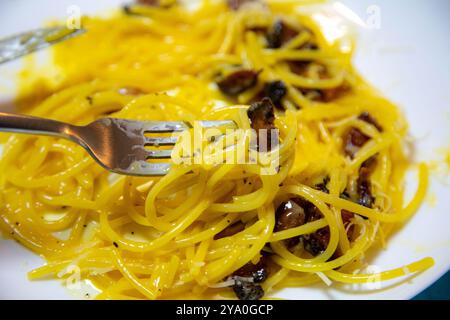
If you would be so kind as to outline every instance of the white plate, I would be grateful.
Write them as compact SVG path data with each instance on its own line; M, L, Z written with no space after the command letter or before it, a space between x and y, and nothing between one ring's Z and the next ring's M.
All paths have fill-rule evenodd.
M423 1L393 0L341 0L361 18L354 21L364 22L373 28L359 28L358 50L355 59L356 65L364 76L404 110L410 123L412 136L417 138L417 158L421 160L438 160L443 158L442 149L450 150L450 107L450 43L447 38L450 27L450 2L446 0ZM429 256L435 259L436 265L431 269L399 285L395 281L384 285L385 290L361 290L357 293L336 287L327 288L323 285L315 287L283 290L278 296L296 299L408 299L422 291L450 269L450 236L448 230L450 222L450 196L448 175L434 171L428 199L417 214L389 241L387 250L380 252L371 263L381 270L392 268ZM12 241L0 240L0 299L69 299L75 297L56 281L42 281L28 282L26 275L27 271L42 264L42 260ZM56 17L64 18L73 13L74 5L80 9L82 14L93 14L118 5L121 0L39 0L1 0L0 5L0 37L41 26L44 22ZM15 88L13 79L14 71L20 67L20 61L0 66L0 101L6 101L14 96ZM7 103L2 103L1 109L9 108Z

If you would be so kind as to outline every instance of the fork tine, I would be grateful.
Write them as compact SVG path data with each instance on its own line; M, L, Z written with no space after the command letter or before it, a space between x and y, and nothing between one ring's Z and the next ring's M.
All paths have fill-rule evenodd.
M147 150L147 159L170 159L171 157L172 149L168 150Z
M167 163L151 163L143 161L136 161L130 168L129 167L125 173L125 174L129 175L142 176L162 176L166 175L169 171L171 167L171 165Z
M199 121L202 128L218 128L222 127L229 128L235 128L236 126L235 122L231 120L221 120L217 121Z
M82 34L87 31L84 29L69 29L65 26L55 26L57 27L42 28L14 35L0 40L0 64L20 57L25 55L45 48L57 43Z
M147 146L166 146L175 145L177 141L177 137L160 137L156 138L148 137L144 137L144 145Z
M142 128L144 133L148 132L151 133L157 133L178 132L186 130L190 128L190 126L188 123L181 121L147 121L142 124Z

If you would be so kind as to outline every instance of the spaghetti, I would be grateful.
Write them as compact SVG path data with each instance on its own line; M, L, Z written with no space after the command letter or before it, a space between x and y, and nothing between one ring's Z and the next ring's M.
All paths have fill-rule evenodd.
M3 135L5 144L0 166L0 227L2 232L48 260L45 265L30 272L30 279L64 276L70 266L78 266L83 279L89 280L100 290L99 299L233 298L256 299L285 287L304 286L317 282L365 283L374 279L387 280L432 267L433 259L425 258L407 266L373 275L353 273L363 267L365 252L384 243L393 227L406 221L419 208L427 189L427 167L420 163L417 193L406 206L403 200L404 174L411 164L404 155L402 145L408 127L397 107L378 95L353 69L351 63L352 52L328 41L310 15L294 10L295 2L223 1L203 0L196 9L188 9L172 1L160 6L154 1L149 4L132 6L107 18L83 17L82 24L89 32L54 47L53 69L44 74L30 67L23 71L23 78L35 78L33 82L22 81L21 107L23 112L82 125L104 116L141 120L234 120L240 128L250 128L253 123L247 115L247 107L267 96L276 109L273 125L279 130L279 166L275 174L263 175L259 163L200 165L174 165L169 174L160 178L119 176L108 173L94 162L81 147L67 141L46 137ZM236 137L236 144L243 143L244 137Z

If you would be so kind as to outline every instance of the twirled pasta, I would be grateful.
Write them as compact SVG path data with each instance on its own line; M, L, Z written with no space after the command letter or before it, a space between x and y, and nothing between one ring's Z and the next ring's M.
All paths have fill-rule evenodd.
M344 52L334 43L329 43L309 15L294 11L291 2L251 3L236 11L229 9L223 1L203 0L197 9L189 10L180 5L168 7L136 7L133 15L118 13L108 18L82 18L88 33L54 47L54 61L59 77L39 75L34 82L22 81L21 110L30 114L80 124L105 116L142 120L199 120L232 119L242 128L251 128L245 106L256 100L265 82L282 80L287 91L274 123L280 132L280 168L275 175L260 175L259 164L175 165L167 176L160 178L127 177L111 175L95 163L83 149L70 142L46 137L3 135L5 143L0 166L0 227L2 231L47 260L46 265L30 272L30 279L61 275L69 265L79 266L83 279L89 279L101 292L97 298L112 299L143 298L205 298L230 297L231 288L220 285L234 272L250 262L257 263L263 251L270 253L271 272L262 286L269 297L274 290L289 286L302 286L320 281L320 273L337 282L350 283L368 282L373 275L353 274L364 262L364 252L384 241L392 227L407 220L419 207L427 188L427 166L419 165L418 190L409 205L403 205L403 175L411 163L403 154L402 143L408 127L397 107L380 96L351 68L351 52ZM294 197L303 198L320 210L323 218L286 230L274 231L277 217L275 212L280 203ZM213 83L217 73L236 65L260 72L255 86L233 97L222 94ZM376 154L378 163L370 177L374 205L366 207L340 195L346 190L352 196L361 165ZM310 234L327 227L330 235L326 249L315 257L300 249L291 250L284 244L286 239ZM268 48L264 33L281 19L300 32L278 48ZM370 139L351 158L342 151L345 133L354 127ZM426 269L434 263L430 257L407 266L378 274L381 281ZM342 210L352 212L356 236L349 239L341 215ZM245 225L243 231L217 240L216 235L237 221ZM317 100L318 95L343 86L347 87L345 94L326 101ZM297 74L289 65L289 61L310 63L307 74ZM367 111L383 128L382 133L372 124L357 117ZM327 191L315 189L316 181L328 176ZM317 72L324 67L329 75L320 78ZM24 76L36 75L38 71L25 69ZM316 48L301 49L313 39ZM41 87L41 95L31 94Z

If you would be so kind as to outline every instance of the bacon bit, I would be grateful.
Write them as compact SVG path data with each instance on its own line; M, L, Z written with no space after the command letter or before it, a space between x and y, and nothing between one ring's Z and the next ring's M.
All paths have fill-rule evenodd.
M222 238L229 237L242 231L245 229L245 225L243 222L239 221L235 223L231 225L230 225L220 232L214 236L214 240L217 240Z
M344 139L344 153L348 156L353 159L356 153L370 138L358 129L356 128L351 128L347 134ZM359 115L358 119L359 119L375 126L379 131L382 131L382 128L373 117L372 118L368 112L364 112Z
M375 154L375 155L371 157L366 160L361 164L361 168L365 168L368 169L373 170L375 166L377 158L377 154Z
M295 38L300 32L292 28L286 24L281 20L277 20L272 27L267 36L267 42L269 48L280 48L284 44Z
M359 172L359 176L357 182L358 203L368 208L372 208L374 200L371 191L371 184L369 179L372 172L375 166L376 161L376 157L374 156L364 162L361 166Z
M243 69L234 72L230 74L223 79L217 82L219 89L224 93L231 96L235 96L254 86L257 82L260 71L256 72L258 71Z
M283 81L277 80L278 81L274 81L265 83L264 88L252 99L254 103L255 102L259 101L265 98L269 98L275 106L277 108L282 110L284 109L281 103L281 102L283 98L287 93L287 88Z
M306 235L303 236L303 242L305 250L312 254L314 256L316 256L320 254L325 251L327 246L329 242L330 236L329 228L327 227L318 230L312 234Z
M288 201L283 203L277 208L276 215L276 219L275 231L280 231L303 225L308 222L311 222L322 218L322 215L318 208L313 205L312 203L301 198L293 198ZM286 239L285 243L288 249L298 244L301 238L302 239L305 250L309 251L311 254L316 255L322 252L328 244L329 240L329 230L327 226L311 234L289 239Z
M312 203L302 198L294 198L293 200L304 209L307 216L305 223L308 222L314 221L322 218L323 216L319 209Z
M351 128L344 138L344 153L352 159L353 159L356 153L370 138L359 130L360 129L355 128Z
M144 91L138 88L134 87L123 87L118 90L118 93L122 95L128 95L135 96L140 95L145 93Z
M229 8L235 11L239 10L244 4L252 2L256 2L259 0L227 0L227 5L228 3Z
M337 99L337 98L341 97L345 94L350 90L350 87L346 84L345 83L337 87L328 89L300 89L303 95L304 95L311 99L311 100L323 102L330 102ZM291 69L292 71L292 66Z
M350 90L350 87L346 84L345 83L337 87L329 89L320 90L321 94L320 99L323 102L329 102L335 100L340 97L342 96Z
M341 216L345 230L350 223L352 218L354 218L355 214L351 212L344 209L342 210L341 211ZM350 227L347 231L347 235L348 239L351 239L353 237L354 227L355 226L350 226Z
M383 130L382 128L374 118L367 112L363 112L358 116L358 120L359 119L368 123L372 125L377 128L378 131L382 132Z
M353 224L351 224L351 219L354 218L355 214L351 212L344 209L341 212L342 221L347 234L347 237L350 241L353 237L354 230L355 228ZM342 254L341 250L338 248L334 253L331 258L332 259L336 259L343 255Z
M308 28L303 26L298 30L293 28L281 20L277 20L273 25L266 37L269 48L273 48L274 49L279 48L290 41L302 32L307 32L313 36L312 30ZM313 42L308 42L294 49L307 50L316 50L319 48L317 44Z
M289 200L280 204L276 211L276 218L275 231L281 231L296 227L304 224L306 220L305 210L300 206L293 200Z
M343 85L335 88L325 89L301 89L302 94L314 101L325 102L325 103L330 102L340 97L346 93L347 91L348 93L348 87L347 87Z
M282 107L281 102L283 98L287 93L287 88L283 81L274 81L266 83L264 87L264 96L270 98L272 102L277 108L282 109Z
M262 287L259 285L253 283L240 280L235 280L235 285L233 286L233 290L240 301L241 300L257 300L261 299L264 295L264 291Z
M304 209L300 206L293 200L289 200L286 202L284 202L279 205L276 211L276 222L274 232L281 231L300 226L304 224L306 220L306 215ZM298 244L300 238L296 237L294 238L286 239L285 242L286 246L289 248L293 247Z
M308 68L308 67L311 63L311 61L288 61L288 65L292 73L299 75L304 75L306 72Z
M250 119L252 128L256 130L263 129L275 129L274 122L275 118L274 113L274 106L269 98L264 98L262 101L252 104L248 110L247 114Z
M295 74L305 76L308 70L308 67L311 65L312 61L308 61L302 60L300 61L288 61L288 65L291 71ZM307 42L298 49L305 50L317 50L319 49L318 45L315 44L311 42ZM323 68L323 76L326 76L326 69L324 65ZM306 31L312 33L310 30L305 28Z
M314 257L326 250L329 242L330 236L329 228L325 227L320 229L313 233L308 235L304 235L300 237L302 240L305 250L312 254ZM305 218L303 224L317 220L323 218L323 216L319 209L312 203L301 198L294 198L289 201L293 201L302 208L305 215ZM348 211L342 210L341 214L344 225L346 228L349 224L352 217L353 219L354 214ZM353 230L351 226L347 235L351 238Z
M314 256L316 256L324 251L328 245L330 237L329 227L324 228L320 229L315 232L311 234L302 236L303 245L306 251L310 253ZM323 216L319 209L315 205L310 202L303 199L296 200L300 202L305 210L307 217L306 222L311 222L322 218Z
M263 297L264 291L259 284L265 281L269 274L267 263L268 263L267 257L264 254L256 265L251 262L249 262L236 271L232 274L232 278L235 280L235 284L233 285L233 289L237 297L241 300L257 300Z
M344 83L339 86L334 88L326 89L312 89L300 88L301 93L312 100L316 101L325 102L329 102L334 100L342 96L346 93L352 88L346 83ZM309 68L313 63L309 61L289 61L288 64L290 68L291 72L304 77L308 77ZM330 77L330 75L325 65L319 64L320 70L319 68L318 74L320 79L326 79ZM318 48L315 45L314 48Z
M246 30L254 32L258 34L263 34L263 35L267 34L267 32L268 28L264 26L249 26L251 27L247 27Z
M249 262L234 272L232 276L236 276L244 278L252 278L254 283L260 283L264 282L267 278L269 273L267 267L267 258L264 256L262 256L257 264L253 264L252 262Z
M272 137L272 129L276 129L274 122L275 118L274 113L274 106L270 98L265 98L260 101L252 104L247 111L247 114L250 120L252 129L254 129L258 134L258 146L259 144L259 130L263 129L267 130L267 151L269 151L278 144L278 140L276 137ZM264 152L265 150L259 150Z

